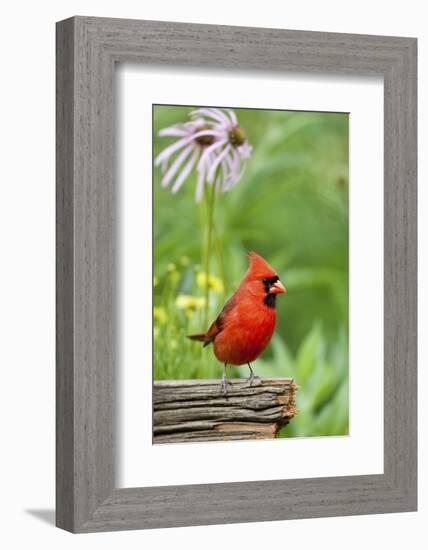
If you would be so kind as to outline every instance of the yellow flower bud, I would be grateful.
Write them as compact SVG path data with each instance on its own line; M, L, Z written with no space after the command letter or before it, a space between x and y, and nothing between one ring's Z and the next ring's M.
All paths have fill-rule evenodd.
M168 315L163 307L154 307L153 310L153 316L156 323L156 321L161 325L166 323L168 319Z
M218 277L211 275L207 276L206 272L199 272L196 277L197 284L200 288L205 289L207 285L211 290L217 293L222 293L224 290L224 285L222 280Z

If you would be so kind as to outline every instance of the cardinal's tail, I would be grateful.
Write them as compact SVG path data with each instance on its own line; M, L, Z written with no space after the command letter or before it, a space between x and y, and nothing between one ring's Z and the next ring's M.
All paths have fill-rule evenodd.
M213 340L214 338L206 333L199 333L201 334L188 335L187 337L192 340L197 341L203 342L204 343L203 347L205 347L210 344Z

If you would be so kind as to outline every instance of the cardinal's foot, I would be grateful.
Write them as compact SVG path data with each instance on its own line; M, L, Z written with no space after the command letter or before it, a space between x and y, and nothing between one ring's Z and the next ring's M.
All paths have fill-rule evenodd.
M228 380L226 376L224 374L223 377L221 379L221 390L224 395L227 395L227 384L232 385L232 382Z
M254 385L259 385L261 382L260 377L256 375L252 372L250 376L246 380L250 387Z

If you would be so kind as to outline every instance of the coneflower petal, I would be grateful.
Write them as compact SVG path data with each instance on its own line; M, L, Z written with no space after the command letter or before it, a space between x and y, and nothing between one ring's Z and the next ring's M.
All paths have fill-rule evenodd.
M173 178L177 172L179 168L188 156L195 147L195 143L191 143L179 154L166 173L161 182L162 187L167 187L170 182Z
M231 148L230 144L228 144L224 149L216 158L209 168L208 174L207 177L208 181L212 183L214 178L214 175L218 165L220 164L223 159L228 153Z
M215 114L219 117L222 122L228 125L230 125L230 121L225 113L219 109L215 108L210 108L209 110L214 114Z
M172 188L172 193L178 192L187 177L190 173L196 161L199 151L195 149L190 159L177 178Z
M237 183L239 174L239 158L236 154L233 148L229 153L224 160L228 168L228 172L227 177L224 182L222 190L225 192L229 190Z
M199 115L203 116L207 116L213 119L217 122L220 123L224 123L224 118L220 116L219 116L212 112L212 109L208 108L201 108L196 110L191 113L192 116Z
M177 127L178 126L173 126L166 128L162 129L158 132L158 136L161 137L183 137L188 135L188 133L185 129Z
M200 171L199 170L197 181L195 199L197 203L201 202L204 193L206 172L205 165L204 165Z
M194 133L193 135L192 133L192 138L195 139L199 137L209 136L212 137L221 137L225 134L223 132L214 130L212 129L206 129Z
M221 164L221 175L217 188L223 190L228 176L227 171L227 167L224 161L224 159Z
M201 170L211 154L212 153L217 149L221 147L227 143L227 139L223 139L218 141L207 147L201 156L200 160L198 164L198 170Z
M236 115L231 109L227 110L228 113L233 125L236 126L238 126L238 123Z
M223 159L222 164L222 170L223 174L222 189L224 192L228 187L229 189L229 185L231 178L232 173L231 172L231 167L230 154L229 154Z
M237 176L239 173L240 159L238 153L235 151L237 150L232 150L232 162L231 167L232 165L232 170L234 177L238 177Z
M246 143L237 148L239 154L242 159L245 159L250 157L252 152L252 147L250 144Z
M233 186L239 182L243 175L245 171L246 165L244 164L241 169L237 176L229 181L229 182L226 189L224 191L226 192L230 190Z
M233 151L234 158L233 159L233 175L231 181L230 187L229 188L233 187L241 178L245 170L246 165L244 160L243 164L241 169L241 161L237 152Z
M192 135L185 138L183 138L172 144L165 149L159 154L155 160L155 166L160 165L163 161L168 159L172 154L180 149L185 146L193 140L193 135Z

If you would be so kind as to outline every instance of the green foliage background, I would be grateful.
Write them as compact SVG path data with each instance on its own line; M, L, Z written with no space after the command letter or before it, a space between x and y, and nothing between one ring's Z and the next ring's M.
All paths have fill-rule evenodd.
M212 272L224 281L225 292L210 292L210 319L214 319L239 283L247 267L246 253L251 250L258 252L276 269L289 294L279 296L276 333L268 349L252 366L259 376L291 376L299 387L297 398L298 415L281 433L281 437L339 435L348 434L348 115L343 113L298 112L235 109L240 124L245 130L254 150L242 179L232 190L216 197L215 253L212 260ZM154 273L157 283L154 290L155 322L154 379L220 378L223 368L214 357L211 346L205 349L185 338L186 334L203 331L201 309L184 310L176 306L177 295L203 296L203 290L197 286L196 274L201 270L206 204L195 204L195 174L191 175L176 195L160 187L161 172L154 168ZM193 107L154 106L154 156L175 139L157 137L159 129L188 119ZM235 367L228 373L232 376L248 376L248 367Z

